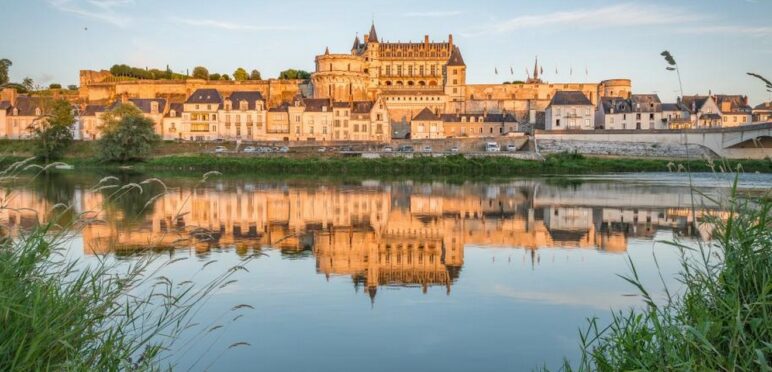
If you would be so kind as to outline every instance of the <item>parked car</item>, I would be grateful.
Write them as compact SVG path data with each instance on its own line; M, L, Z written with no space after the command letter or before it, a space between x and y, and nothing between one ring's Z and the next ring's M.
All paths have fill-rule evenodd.
M326 147L320 147L318 150L318 152L322 153L327 151Z
M351 147L349 146L344 146L340 148L340 152L349 152L353 151Z
M506 151L509 152L515 152L517 151L517 147L515 145L511 144L507 144L506 147Z
M459 149L458 146L452 146L449 151L451 151L449 152L455 154L459 153Z
M283 153L287 153L289 152L289 148L287 146L283 146L279 148L279 152Z
M227 148L224 146L216 146L214 150L215 153L223 153L227 152Z
M485 151L488 152L499 152L500 150L500 149L499 145L495 142L487 142L485 147Z
M398 152L410 153L414 152L414 148L412 146L408 145L403 145L398 148Z
M432 147L430 146L424 146L422 150L423 153L432 153Z
M247 153L253 153L257 152L257 149L253 146L246 146L242 151L242 152Z
M385 152L391 152L393 151L392 147L388 146L385 146L382 151Z

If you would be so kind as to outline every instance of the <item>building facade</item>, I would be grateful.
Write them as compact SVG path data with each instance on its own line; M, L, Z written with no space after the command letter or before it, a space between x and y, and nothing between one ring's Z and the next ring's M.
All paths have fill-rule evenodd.
M594 109L593 104L583 92L579 91L560 91L555 94L545 112L545 130L591 130L595 128Z

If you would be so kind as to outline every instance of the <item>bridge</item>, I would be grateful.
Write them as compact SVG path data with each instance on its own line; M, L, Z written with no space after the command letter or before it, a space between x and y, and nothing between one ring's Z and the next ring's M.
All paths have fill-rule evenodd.
M712 151L717 157L731 159L759 159L772 158L772 122L768 122L725 128L710 128L675 130L595 130L591 131L581 130L549 131L537 130L535 134L536 143L541 140L634 143L685 144L702 146Z

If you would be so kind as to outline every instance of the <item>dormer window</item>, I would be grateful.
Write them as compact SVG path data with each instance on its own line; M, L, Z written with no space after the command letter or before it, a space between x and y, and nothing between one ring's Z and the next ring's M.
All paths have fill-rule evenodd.
M14 116L18 116L19 113L18 108L14 108L13 110L13 114Z
M176 117L176 110L170 110L169 115L171 117Z
M232 103L229 98L225 102L224 106L226 111L230 111L232 108Z
M248 102L244 100L243 100L239 102L239 109L242 111L246 111L248 108Z
M151 113L158 113L159 109L159 103L156 101L152 101L151 104Z
M36 116L40 116L41 114L41 110L40 108L36 108L35 110L35 114Z

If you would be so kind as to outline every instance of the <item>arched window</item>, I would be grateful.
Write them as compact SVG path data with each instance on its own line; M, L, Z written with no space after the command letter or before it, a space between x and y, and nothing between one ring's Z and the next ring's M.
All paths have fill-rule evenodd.
M413 86L414 84L414 82L412 81L408 81L407 84L409 86Z
M391 86L392 84L392 82L391 81L387 81L384 83L388 86Z
M397 81L396 84L398 86L402 86L404 85L402 81Z
M426 84L426 82L424 81L419 81L418 84L420 86L425 86Z

